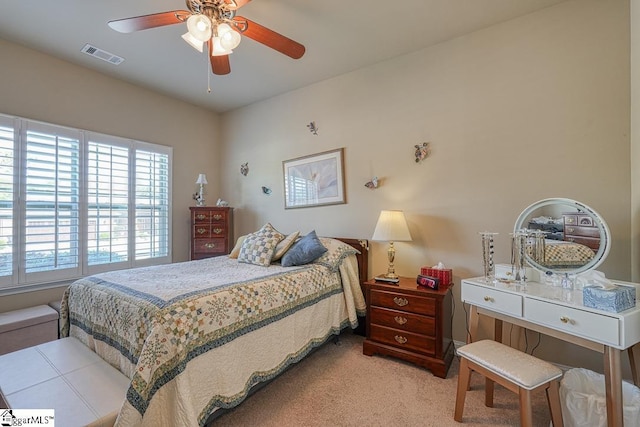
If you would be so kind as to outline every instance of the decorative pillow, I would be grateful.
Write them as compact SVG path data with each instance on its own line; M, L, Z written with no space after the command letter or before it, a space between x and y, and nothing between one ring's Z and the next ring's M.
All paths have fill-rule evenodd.
M285 267L303 265L312 262L326 252L327 248L323 246L316 234L315 229L308 234L296 242L283 256L280 263Z
M290 234L283 240L279 242L276 248L272 261L276 261L281 259L284 254L288 251L295 242L301 232L297 231Z
M327 251L318 258L312 262L315 264L320 264L325 266L334 272L337 271L343 259L350 255L361 253L351 246L345 243L335 239L321 237L320 240L323 246L327 248Z
M243 235L238 238L234 247L228 256L229 258L233 258L237 260L242 244L248 235Z
M258 231L247 236L241 246L240 252L238 256L238 261L240 262L264 266L269 266L277 245L285 236L279 232L268 222Z

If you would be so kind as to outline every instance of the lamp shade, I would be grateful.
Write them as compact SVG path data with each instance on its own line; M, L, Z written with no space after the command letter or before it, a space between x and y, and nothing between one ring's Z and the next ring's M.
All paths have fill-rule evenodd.
M197 181L196 179L196 184L208 184L207 179L205 174L201 173L198 176Z
M397 241L410 241L412 240L403 211L397 210L382 210L378 219L372 238L375 241L388 241L392 242Z

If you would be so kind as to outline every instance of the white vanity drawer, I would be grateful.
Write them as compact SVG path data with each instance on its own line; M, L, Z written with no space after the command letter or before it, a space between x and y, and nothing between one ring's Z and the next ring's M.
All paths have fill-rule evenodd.
M464 302L474 305L478 307L484 308L510 315L516 317L522 317L523 310L522 307L522 296L485 287L478 286L463 282L461 293L461 297Z
M602 314L595 313L572 308L554 303L527 298L524 303L524 311L526 319L539 324L548 326L554 329L586 338L593 341L611 345L619 345L619 319Z

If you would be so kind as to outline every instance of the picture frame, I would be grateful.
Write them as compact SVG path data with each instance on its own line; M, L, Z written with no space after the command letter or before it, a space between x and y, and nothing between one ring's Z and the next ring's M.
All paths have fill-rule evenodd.
M344 148L337 149L283 161L284 189L285 209L290 209L342 204L346 203L344 187Z

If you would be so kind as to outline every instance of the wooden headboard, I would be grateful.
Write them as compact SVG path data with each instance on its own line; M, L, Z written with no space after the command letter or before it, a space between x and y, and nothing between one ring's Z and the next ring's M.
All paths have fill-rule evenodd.
M360 252L356 255L358 266L359 280L361 284L368 280L368 269L369 249L369 245L368 240L364 239L340 238L334 238L351 246Z

